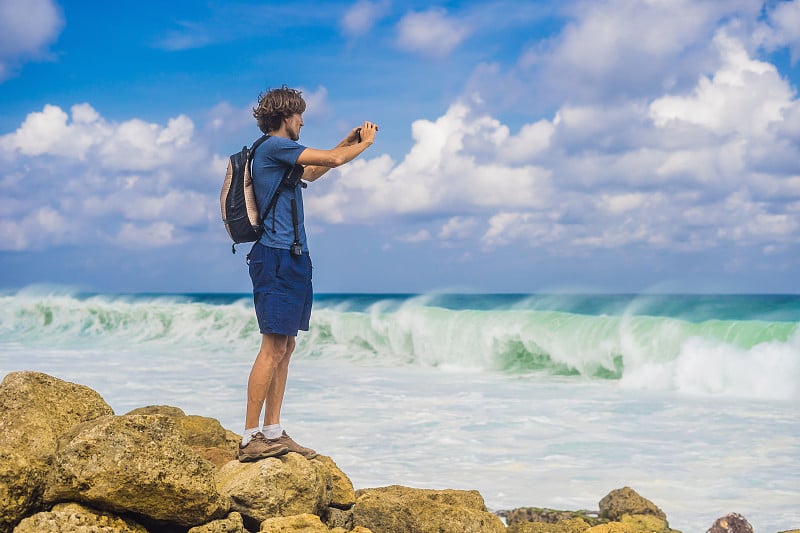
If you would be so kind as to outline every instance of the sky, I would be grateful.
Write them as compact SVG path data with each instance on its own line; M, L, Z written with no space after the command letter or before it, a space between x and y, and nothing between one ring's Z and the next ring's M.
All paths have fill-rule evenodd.
M663 292L798 293L800 283L800 1L709 0L481 1L428 2L380 0L296 2L0 0L0 290L46 284L100 292L248 292L251 288L245 262L246 244L234 256L220 217L219 194L228 156L260 136L251 112L260 92L285 84L302 90L308 105L300 142L315 148L330 148L365 119L380 125L376 142L359 159L333 170L303 192L316 292Z

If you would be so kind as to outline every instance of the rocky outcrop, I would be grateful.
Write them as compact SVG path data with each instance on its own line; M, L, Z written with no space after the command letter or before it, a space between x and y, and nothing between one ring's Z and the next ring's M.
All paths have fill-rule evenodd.
M44 495L45 504L66 501L82 502L115 512L140 514L157 521L166 521L186 526L200 525L227 512L230 502L216 490L216 479L214 466L195 454L182 438L172 418L161 415L125 415L105 417L78 425L65 436L54 459Z
M149 415L158 414L170 417L174 420L177 429L187 444L199 455L212 463L218 468L236 458L237 448L242 438L233 432L224 428L217 419L195 415L186 415L180 408L169 406L157 405L134 409L126 414L142 414Z
M0 386L0 532L11 529L22 517L41 506L41 499L49 462L56 450L58 438L76 424L113 414L113 410L98 393L87 387L64 381L42 373L34 372L13 372L5 376Z
M269 518L308 514L325 517L330 514L329 509L347 510L352 507L355 497L351 482L330 458L322 456L309 461L294 452L278 458L271 458L252 463L230 462L222 467L218 474L218 490L231 500L231 509L241 513L247 526L260 523Z
M623 487L612 491L599 502L600 516L613 521L620 519L624 515L653 515L666 521L666 515L651 501L641 496L629 487Z
M522 508L499 513L506 517L508 525L507 533L663 533L681 533L669 528L665 515L657 506L628 487L611 491L599 502L599 512L587 511L561 511L537 508Z
M598 512L586 511L567 511L544 508L529 507L519 508L509 511L501 511L497 514L505 518L510 531L512 525L519 523L524 523L528 522L550 524L554 524L574 519L579 519L589 527L604 522L598 518Z
M320 456L310 461L295 453L251 463L240 463L234 459L240 437L211 418L187 414L172 406L147 406L117 417L105 401L93 390L36 372L18 372L7 375L0 385L0 533L349 533L645 533L679 533L669 528L664 512L628 487L613 491L600 501L598 511L562 511L529 507L499 513L508 521L508 528L488 509L478 491L419 489L395 486L357 490L330 457ZM753 533L745 518L733 513L716 521L708 533Z
M387 487L360 490L356 492L356 503L354 509L354 525L368 528L375 533L425 533L431 531L442 533L482 533L503 532L507 530L497 516L487 511L483 498L477 491L416 489L395 485Z

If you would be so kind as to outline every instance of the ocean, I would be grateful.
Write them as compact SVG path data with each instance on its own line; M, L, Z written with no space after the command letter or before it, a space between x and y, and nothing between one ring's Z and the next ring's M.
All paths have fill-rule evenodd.
M399 295L330 294L316 296L310 332L300 334L291 367L281 423L298 441L332 457L358 488L399 484L413 487L479 489L491 511L525 506L597 510L598 501L612 489L629 486L664 509L672 527L688 533L706 531L716 518L735 511L745 515L758 533L800 528L800 295L509 295L457 294ZM17 370L36 370L95 388L119 414L144 405L167 404L220 420L225 427L242 433L246 380L260 340L249 294L85 294L62 288L33 287L0 293L0 377Z

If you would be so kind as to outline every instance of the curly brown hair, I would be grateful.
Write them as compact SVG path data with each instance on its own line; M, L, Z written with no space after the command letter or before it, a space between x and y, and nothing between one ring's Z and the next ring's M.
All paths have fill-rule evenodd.
M258 126L261 131L266 134L275 131L279 129L283 120L295 114L302 114L306 108L306 104L299 90L288 88L285 84L277 89L271 89L264 93L261 93L258 98L258 105L253 108L253 114L257 121Z

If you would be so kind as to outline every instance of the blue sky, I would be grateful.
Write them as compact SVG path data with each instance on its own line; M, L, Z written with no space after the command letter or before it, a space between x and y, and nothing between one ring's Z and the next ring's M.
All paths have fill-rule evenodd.
M302 89L308 103L301 143L327 149L365 119L380 124L378 140L361 159L333 171L305 191L307 222L317 292L542 291L799 292L800 260L800 1L655 1L526 2L505 0L472 2L196 2L0 0L0 288L10 289L43 283L114 292L248 292L244 253L233 255L219 215L219 189L228 156L259 136L250 111L260 91L283 84Z

